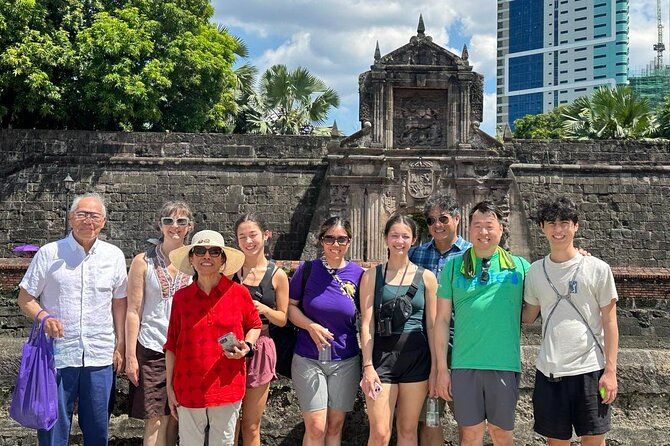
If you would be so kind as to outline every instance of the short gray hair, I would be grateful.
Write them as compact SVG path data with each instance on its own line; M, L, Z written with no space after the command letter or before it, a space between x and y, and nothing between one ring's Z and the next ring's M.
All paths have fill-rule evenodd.
M74 213L78 207L81 200L88 198L93 198L97 200L101 204L103 217L106 218L107 214L106 206L105 201L101 195L95 192L91 192L76 196L73 201L69 211L70 214Z

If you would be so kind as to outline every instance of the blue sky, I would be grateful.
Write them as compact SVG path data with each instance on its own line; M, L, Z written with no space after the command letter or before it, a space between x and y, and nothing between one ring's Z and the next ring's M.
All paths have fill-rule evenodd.
M416 32L419 14L423 14L427 34L433 36L434 42L460 55L464 42L468 44L471 65L485 77L484 120L481 127L489 133L494 134L495 103L496 1L492 0L400 0L213 0L215 11L214 21L228 27L232 33L243 38L250 49L249 61L262 71L276 63L286 64L290 68L304 66L340 93L341 106L328 117L328 125L335 119L340 129L348 135L359 129L358 114L358 75L367 70L373 61L375 42L379 41L382 55L404 45ZM630 0L630 68L642 67L654 57L652 46L656 39L656 0ZM666 46L670 48L668 20L668 0L664 0Z

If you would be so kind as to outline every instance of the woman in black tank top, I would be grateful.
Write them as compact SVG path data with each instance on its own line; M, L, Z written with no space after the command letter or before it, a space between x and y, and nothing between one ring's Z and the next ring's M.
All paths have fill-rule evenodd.
M260 423L267 399L270 381L276 377L276 351L274 343L269 334L269 325L284 326L287 321L288 295L289 285L286 273L265 257L265 247L270 234L262 220L256 214L245 214L238 219L235 225L235 232L239 246L245 257L245 262L242 268L232 279L246 286L249 291L263 323L263 329L255 347L255 354L247 361L247 390L242 402L241 425L243 445L260 446Z

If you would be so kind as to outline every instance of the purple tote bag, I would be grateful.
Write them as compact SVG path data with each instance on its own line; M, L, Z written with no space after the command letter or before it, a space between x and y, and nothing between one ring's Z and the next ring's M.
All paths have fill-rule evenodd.
M9 416L23 426L28 428L48 430L52 428L58 417L57 405L58 401L55 364L54 360L53 339L48 337L44 332L45 321L52 316L47 316L38 324L36 315L32 328L30 336L23 347L20 367L9 411Z

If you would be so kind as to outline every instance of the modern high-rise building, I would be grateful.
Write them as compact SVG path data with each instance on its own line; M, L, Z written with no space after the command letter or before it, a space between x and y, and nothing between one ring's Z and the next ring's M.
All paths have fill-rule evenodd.
M629 0L497 0L497 123L499 131L507 124L513 127L513 121L528 114L535 114L547 112L562 104L567 104L603 85L613 86L627 82L628 60Z

